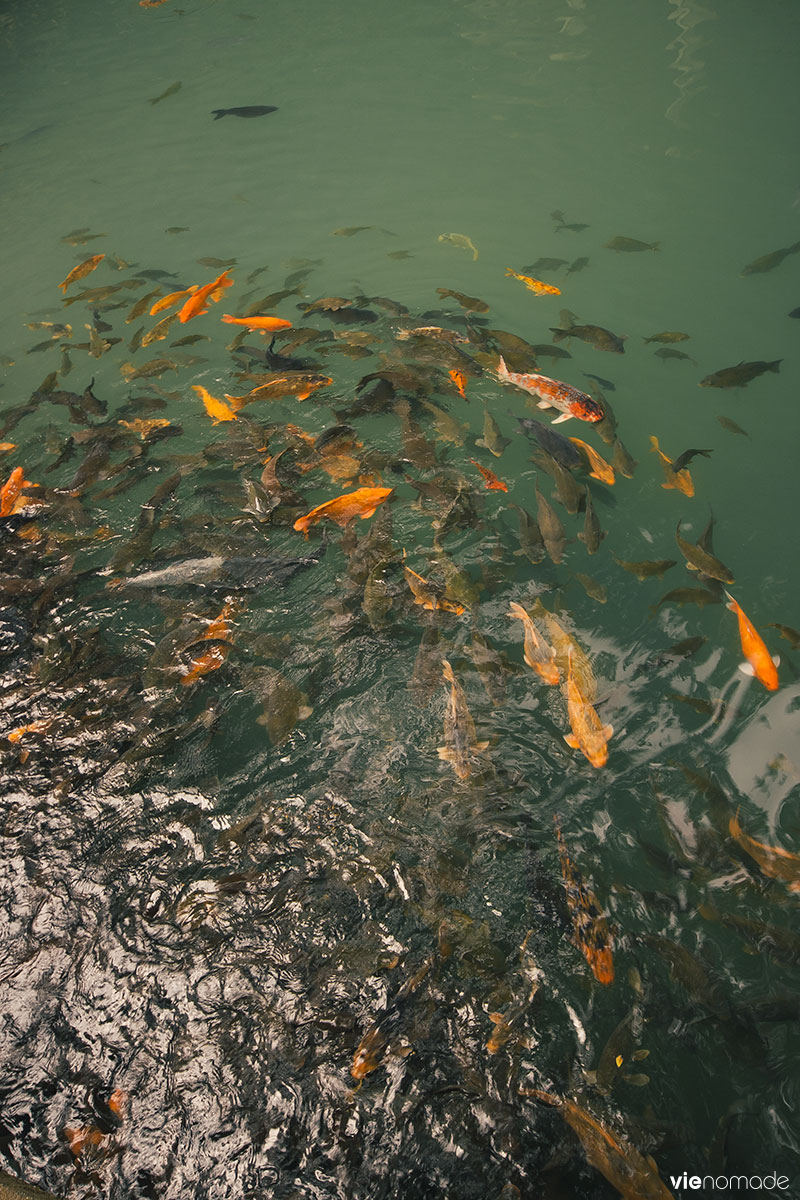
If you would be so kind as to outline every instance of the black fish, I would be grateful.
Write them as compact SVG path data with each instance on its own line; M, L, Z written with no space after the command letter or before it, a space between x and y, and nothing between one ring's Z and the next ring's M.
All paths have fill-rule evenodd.
M252 118L262 116L278 110L276 106L258 105L260 106L247 106L216 110L211 110L216 120L228 115L232 115L243 118Z
M554 458L560 465L569 470L580 468L583 464L580 454L571 441L567 438L555 432L541 422L527 417L516 417L519 423L526 434L536 439L542 448ZM515 415L509 410L509 415Z
M615 391L615 384L611 381L590 373L583 373L585 377L594 380L601 387L608 391Z

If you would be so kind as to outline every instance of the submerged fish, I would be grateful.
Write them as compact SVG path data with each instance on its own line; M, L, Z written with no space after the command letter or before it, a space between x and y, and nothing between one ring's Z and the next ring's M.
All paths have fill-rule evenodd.
M691 498L695 494L693 481L689 472L685 467L678 468L659 447L659 442L657 436L651 435L650 439L652 451L658 454L663 469L665 480L661 485L665 490L674 489Z
M276 106L271 106L262 105L258 106L244 106L225 109L212 110L212 115L218 120L227 115L233 115L242 118L253 118L265 115L278 110Z
M58 286L64 293L71 283L76 281L82 279L95 270L99 264L104 258L105 254L99 254L90 257L71 270L62 282Z
M635 239L622 236L616 236L608 242L604 244L606 248L622 252L632 252L650 250L659 250L660 246L660 242L652 243L648 243Z
M653 342L668 343L680 342L689 339L691 335L681 332L667 331L652 335L643 339L645 344Z
M625 336L619 336L604 328L591 324L579 325L571 313L564 309L561 315L562 326L549 330L554 334L553 341L557 343L565 339L577 338L590 344L600 350L623 354Z
M452 602L444 597L444 588L431 582L404 565L403 569L406 580L413 595L415 604L429 610L443 610L459 615L466 611L464 605Z
M761 360L748 362L742 361L735 366L721 369L707 376L698 384L702 387L711 387L728 389L744 387L751 381L768 371L778 374L782 359L769 362Z
M758 865L766 876L781 880L788 885L789 892L800 893L800 856L777 846L772 846L756 840L744 833L739 820L739 812L730 819L729 832L734 839Z
M165 91L158 96L149 100L150 105L154 105L178 92L182 86L181 81L177 81L167 87Z
M438 236L437 240L444 243L448 243L462 249L468 250L472 252L474 261L478 259L478 251L469 238L465 235L454 233L446 233Z
M498 426L488 409L485 409L484 414L483 437L476 440L475 445L487 449L496 457L500 457L506 446L510 444L511 439L506 438L502 435Z
M449 661L443 658L442 667L445 684L450 684L450 693L444 719L444 745L437 748L440 759L450 763L457 777L463 781L473 774L473 760L475 755L486 750L489 745L489 741L476 741L476 734L474 722L468 708L463 690L456 679Z
M597 900L570 859L557 816L554 819L560 865L576 944L586 959L596 979L604 985L610 985L614 979L614 967L611 949L612 943L610 930Z
M800 252L800 240L786 248L782 248L761 256L744 267L741 272L742 276L756 273L764 273L773 270L788 256Z
M208 310L205 306L209 300L217 302L222 298L223 290L233 285L233 280L227 271L223 271L216 279L209 284L196 288L185 302L178 315L181 323L185 323L196 316L205 314Z
M677 564L675 560L659 560L627 561L621 560L612 554L615 561L624 569L634 575L641 581L654 577L661 578L665 572Z
M537 295L561 295L560 289L554 285L550 285L531 277L517 272L510 268L506 268L506 276L511 276L524 283L528 289Z
M454 298L466 311L478 312L482 313L489 311L489 305L485 302L478 298L469 296L463 293L449 289L443 288L436 289L438 295L443 298Z
M507 485L498 478L496 474L476 461L471 459L470 462L474 465L483 477L485 482L484 487L489 490L500 490L506 492L509 490Z
M676 533L676 541L688 564L690 569L698 571L712 578L717 579L724 583L734 583L734 578L731 572L721 561L705 550L698 544L693 544L682 538L680 533L681 523L679 520Z
M111 581L114 588L152 588L194 586L210 589L243 590L271 585L285 586L294 574L318 563L324 551L324 546L320 551L302 558L280 559L272 557L226 557L217 555L179 561L126 578Z

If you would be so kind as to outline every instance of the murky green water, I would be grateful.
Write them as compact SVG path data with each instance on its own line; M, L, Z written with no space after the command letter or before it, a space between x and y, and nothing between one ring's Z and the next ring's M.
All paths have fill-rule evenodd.
M35 1L3 5L0 217L4 231L2 483L21 465L39 501L1 518L3 946L1 1165L59 1195L129 1197L589 1197L660 1195L633 1147L670 1175L798 1175L798 940L792 859L765 858L745 837L800 854L797 652L770 622L798 629L797 415L800 179L795 135L798 13L793 5L554 2L277 4L53 5ZM563 561L520 552L517 504L533 516L555 485L514 417L544 417L495 375L500 351L519 372L534 368L506 333L537 347L538 371L605 399L635 467L609 485L575 471L607 535L594 555L580 539L585 517L552 500L566 531ZM568 747L567 697L523 665L522 629L507 607L539 600L592 662L600 722L614 726L605 767ZM717 582L687 572L674 530L696 543L713 514L713 552L736 578L731 590L781 660L777 692L741 675L738 627ZM553 823L610 928L615 980L603 984L576 945ZM141 296L209 283L230 259L234 285L209 312L140 347L160 316L126 319ZM255 402L214 426L192 386L220 397L256 386L237 372L322 373L333 381L307 397ZM436 751L447 739L442 659L450 661L485 748L462 779ZM395 489L376 515L346 528L322 521L304 541L293 520L361 482ZM281 292L265 309L318 336L279 335L266 365L267 339L219 322ZM552 342L566 311L625 338L622 355L573 338ZM672 459L692 447L693 497L665 488L651 435ZM429 580L461 614L415 606L403 565ZM697 387L722 367L777 363L741 388ZM556 426L611 459L615 449L587 422ZM479 445L486 408L510 443L497 458ZM641 581L615 561L671 560L665 577ZM631 1183L599 1155L600 1126L627 1160ZM338 422L352 429L338 455L313 440ZM534 296L506 268L558 285L561 296ZM107 257L62 295L57 285L90 254ZM264 117L212 119L212 109L277 105ZM407 328L436 325L467 341L397 337ZM460 445L446 437L427 401L464 424ZM710 604L659 602L672 589L701 587ZM359 313L302 310L320 297L344 297ZM471 459L500 475L509 492L485 490ZM279 454L277 492L259 487L267 457ZM164 374L130 380L130 369L166 357ZM659 244L657 251L608 249L615 237ZM119 420L169 421L143 438ZM173 567L176 574L146 587L128 578ZM794 251L752 273L742 269L779 248ZM447 375L466 365L465 401ZM690 335L678 342L643 341L666 330ZM370 1070L350 1073L360 1046ZM566 1101L558 1112L528 1090Z

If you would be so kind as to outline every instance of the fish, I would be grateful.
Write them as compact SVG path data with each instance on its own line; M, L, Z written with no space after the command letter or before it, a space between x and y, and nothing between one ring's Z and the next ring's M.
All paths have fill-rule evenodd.
M615 561L624 569L635 576L641 581L655 577L661 578L666 571L677 565L676 560L659 560L627 561L621 560L612 554Z
M579 257L570 264L567 269L566 274L574 273L584 269L588 266L590 261L588 257Z
M573 577L578 581L590 597L600 603L607 603L608 597L607 587L591 577L581 573L575 573Z
M21 511L30 501L24 494L27 488L40 486L25 479L24 469L20 466L14 469L5 483L0 490L0 517L6 517Z
M143 419L139 418L130 422L126 420L118 420L119 424L129 429L140 436L143 441L148 437L150 433L159 428L166 428L172 424L169 420L163 418Z
M167 335L172 325L178 318L178 313L171 313L160 321L146 334L141 339L140 346L144 348L158 340L163 340Z
M721 602L721 597L716 593L707 589L697 588L681 588L673 589L673 590L662 596L658 603L649 609L651 617L655 615L664 604L674 604L681 605L691 603L697 604L701 609L707 605Z
M210 256L200 258L196 260L198 264L213 269L219 270L236 265L238 260L234 258L223 260L219 258Z
M607 743L613 733L613 725L603 725L591 703L583 694L575 678L572 667L573 659L573 651L571 647L568 653L568 668L566 682L566 693L571 733L565 736L565 740L570 747L581 751L594 768L598 769L606 765L608 758L608 750Z
M660 448L658 438L652 434L650 438L652 451L658 454L664 474L665 480L661 486L665 489L674 489L689 497L693 497L695 493L693 481L689 472L686 468L676 469L675 465Z
M443 441L447 441L461 447L464 443L464 436L469 430L469 426L458 421L445 410L427 400L421 400L422 405L432 414L438 435Z
M256 106L244 106L225 109L211 110L216 121L227 115L232 115L242 118L254 118L269 114L278 110L277 106L260 105Z
M120 365L120 372L128 382L141 378L155 378L170 370L178 370L178 364L170 359L154 359L137 367L133 362L125 362Z
M800 251L800 240L787 248L779 249L759 257L744 267L741 272L742 276L758 273L765 273L774 269L787 257Z
M156 315L157 313L178 303L179 300L192 296L199 290L199 285L191 285L190 287L173 292L163 296L153 304L149 311L149 315ZM158 290L156 292L151 295L158 295Z
M177 81L166 88L166 90L158 96L149 100L150 105L154 105L167 98L177 93L180 89L182 85L181 81ZM171 232L171 230L167 230L167 232Z
M489 311L489 305L480 299L450 289L442 288L436 288L437 294L444 299L449 297L455 299L466 311L483 313Z
M560 423L573 417L590 422L601 421L604 415L602 407L588 395L569 385L539 374L525 374L510 372L501 355L497 370L498 379L502 382L511 384L539 398L537 407L542 408L554 407L562 414L551 423Z
M798 307L789 312L788 316L791 318L796 319L800 318L800 305Z
M583 461L579 450L573 445L572 440L563 436L550 427L532 418L524 417L517 417L518 422L528 437L534 437L543 450L553 459L567 470L579 469L582 465Z
M538 635L531 617L525 608L512 600L509 604L509 616L523 622L524 636L524 661L548 685L558 685L561 680L553 649L544 639Z
M319 551L302 558L279 559L272 557L229 557L214 555L175 561L165 566L123 578L112 579L108 585L115 590L133 588L155 589L192 586L212 590L248 590L266 585L284 587L295 574L316 564L324 552L324 547Z
M566 542L564 527L557 513L540 491L537 482L535 488L537 503L537 514L538 526L548 554L553 563L557 565L561 563Z
M438 236L437 241L450 244L456 247L470 251L473 255L473 261L477 261L479 255L478 251L469 238L465 235L454 233L446 233Z
M588 469L590 476L611 486L615 485L615 474L611 465L590 445L578 438L570 437L569 441L576 446L584 461L584 466Z
M625 352L623 343L626 337L619 336L604 328L592 324L578 325L573 316L565 309L561 315L561 327L550 329L554 343L575 337L592 345L599 350L621 354Z
M333 383L333 379L329 376L307 372L290 370L282 373L256 374L246 373L239 377L262 381L245 397L248 403L255 401L273 399L292 395L299 401L305 400L316 391Z
M655 356L659 357L665 360L670 359L688 361L697 366L696 361L688 355L680 351L667 347L662 347L655 351Z
M202 315L208 311L205 305L209 299L217 301L221 298L221 289L233 286L233 280L226 269L216 279L209 284L200 287L188 298L178 314L181 323L186 323L195 316ZM219 297L213 294L220 291Z
M215 425L220 423L237 419L235 406L213 396L201 385L191 385L203 402L206 411Z
M523 270L533 272L536 274L556 270L563 265L567 265L568 261L558 258L541 257L534 263L529 266L523 267Z
M786 625L771 623L768 627L777 629L782 637L788 641L793 649L800 649L800 632Z
M257 723L265 727L273 747L278 747L284 743L299 720L307 719L313 711L308 702L308 697L290 680L283 673L271 666L262 665L247 672L245 682L262 707L261 715L256 718Z
M695 448L684 451L673 463L673 467L676 472L682 471L693 458L698 456L709 457L714 451L710 449L700 449Z
M496 457L500 457L506 447L512 441L502 435L498 426L488 409L484 409L483 437L476 440L475 445L486 449Z
M541 451L531 456L531 460L541 469L550 474L554 481L555 487L553 497L563 504L569 514L573 515L578 513L583 507L585 499L585 486L577 480L571 472L565 468L552 456L545 451Z
M718 415L717 419L723 428L732 433L742 435L748 437L750 436L743 428L730 418L725 415Z
M779 685L777 670L780 660L778 656L771 656L763 640L736 600L726 590L725 594L728 600L727 607L737 615L739 631L742 650L746 660L739 668L745 674L754 676L769 691L776 691Z
M450 693L444 719L444 745L437 748L439 758L450 763L458 779L465 780L473 774L473 760L476 754L482 753L490 746L488 741L477 741L474 722L468 708L463 690L456 679L451 665L447 659L442 659L442 668L445 685L450 684Z
M616 390L615 384L611 381L590 373L583 373L586 378L588 378L598 385L599 387L612 392Z
M89 257L70 271L63 281L57 286L65 293L71 283L84 278L96 269L105 257L104 253Z
M471 459L470 462L476 467L483 477L485 481L485 488L489 490L500 490L508 493L508 486L500 480L493 472L476 461Z
M583 541L590 555L596 553L607 534L601 527L594 511L590 492L586 487L586 504L584 526L583 530L578 533L578 538Z
M420 986L434 962L434 956L429 956L420 968L409 977L399 990L392 1001L378 1019L372 1024L363 1037L355 1051L350 1073L353 1078L360 1081L380 1066L386 1054L391 1030L395 1027L401 1014L404 1002Z
M586 885L580 873L571 861L557 815L554 820L562 876L576 944L583 954L596 979L603 985L610 985L614 979L611 932L596 897Z
M615 470L627 478L632 478L638 463L630 454L619 438L615 437L613 441L613 450L612 465Z
M240 325L251 331L258 331L262 333L273 332L277 330L292 328L292 321L272 316L257 316L237 318L224 313L221 319L224 323Z
M617 235L608 242L604 244L605 247L619 252L633 252L649 250L657 251L660 247L660 243L647 243L639 240Z
M734 366L723 368L707 376L699 382L699 386L728 389L744 387L751 381L767 372L778 373L782 359L769 362L761 360L748 362L743 360Z
M733 575L727 567L719 560L700 546L689 542L680 536L681 522L679 520L676 533L676 541L688 564L690 569L696 570L714 579L718 579L723 583L731 584L735 582Z
M634 1145L569 1099L559 1099L548 1092L533 1088L520 1088L520 1094L534 1097L558 1108L564 1120L578 1136L588 1163L601 1173L625 1200L675 1200L672 1194L660 1178L657 1166L652 1156L643 1156Z
M668 343L672 343L681 342L685 340L689 340L690 335L682 332L674 331L667 331L652 335L643 339L645 344L653 342Z
M198 653L191 658L185 672L180 676L180 684L184 687L190 686L200 677L220 668L227 658L230 647L228 640L231 634L230 619L234 611L232 603L226 602L218 616L211 621L205 631L198 640L200 644L211 641L212 645L204 649L200 648Z
M756 840L744 833L739 820L739 810L734 817L730 817L729 828L730 834L734 839L757 864L764 874L770 878L779 879L788 885L788 890L795 893L800 893L800 856L777 846L772 846Z
M147 309L148 305L152 299L160 294L160 288L156 288L139 299L130 311L126 319L127 324L131 323L144 313Z
M459 615L466 611L465 606L461 604L451 602L444 597L444 589L432 583L404 565L403 569L406 580L413 595L415 604L432 611L443 610Z
M511 505L518 511L520 549L513 553L524 556L534 565L542 561L546 553L545 545L537 523L526 510L517 505Z
M304 533L307 537L310 526L327 517L344 527L357 517L366 519L373 515L379 505L385 502L394 489L382 487L361 487L350 493L342 495L317 506L296 520L293 525L294 530Z
M356 226L354 227L345 227L332 231L332 236L340 236L349 237L353 236L359 232L368 230L374 228L371 226Z
M538 295L561 295L560 289L554 285L550 285L531 277L517 272L510 268L506 268L505 274L515 278L525 284L527 289Z

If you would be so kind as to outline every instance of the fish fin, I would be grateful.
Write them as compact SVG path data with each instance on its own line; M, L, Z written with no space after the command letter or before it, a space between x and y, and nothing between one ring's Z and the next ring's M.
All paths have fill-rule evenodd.
M302 705L298 710L298 719L302 720L308 718L313 712L313 708L307 705Z
M226 114L226 110L212 110L212 114L214 115L215 120L221 119Z
M779 373L779 369L780 365L783 360L776 360L768 365L768 370L774 373Z
M754 669L749 662L744 662L740 664L738 668L741 673L749 677L754 677L755 673Z
M473 743L472 748L473 752L481 753L488 749L490 742L487 740L479 742Z
M481 439L476 439L475 445L483 448L490 449L485 440Z
M576 749L580 749L580 743L574 734L564 735L564 740L571 748Z
M549 401L542 399L537 402L537 408L544 409L552 407L551 403Z
M614 730L613 725L607 724L603 729L603 735L606 740L608 740L613 736Z
M554 419L551 423L553 425L567 421L572 419L572 415L567 413L563 413L558 417Z
M441 760L454 762L455 760L454 752L445 746L442 746L437 748L437 754Z
M453 685L455 682L455 677L450 663L447 659L442 659L443 677Z
M557 343L563 340L569 336L569 330L559 329L550 327L550 332L553 333L553 342Z
M780 656L778 655L773 655L772 657L772 661L773 663L776 667L780 666Z

